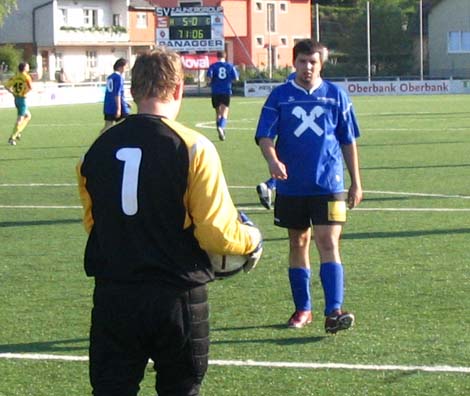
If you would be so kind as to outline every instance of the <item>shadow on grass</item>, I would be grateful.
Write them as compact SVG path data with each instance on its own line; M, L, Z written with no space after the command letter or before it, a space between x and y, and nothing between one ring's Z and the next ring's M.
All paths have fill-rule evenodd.
M31 226L55 225L64 224L70 224L81 223L83 219L60 219L56 220L47 220L25 221L18 221L4 222L0 222L0 228L16 227Z
M87 338L74 338L76 339L60 340L41 342L37 342L17 344L8 344L0 345L0 353L29 353L62 352L83 351L87 351L89 339Z
M459 229L421 230L409 231L401 231L379 232L346 233L341 235L341 239L364 239L387 238L402 238L417 237L439 235L447 235L470 234L470 228L461 228ZM279 238L265 238L263 242L269 242L286 241L289 239L286 237L281 237Z
M212 345L247 343L266 343L275 344L283 346L303 344L318 342L323 341L328 336L319 336L313 337L289 337L280 339L274 338L247 339L239 340L225 340L211 341ZM298 330L287 329L286 324L274 324L272 325L248 326L217 328L211 328L211 333L215 333L229 331L239 331L267 329L283 330L291 334L298 333Z

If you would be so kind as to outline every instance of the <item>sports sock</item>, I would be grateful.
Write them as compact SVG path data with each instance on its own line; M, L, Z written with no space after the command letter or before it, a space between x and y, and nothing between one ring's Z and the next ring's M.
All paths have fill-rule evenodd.
M344 275L342 263L331 262L321 263L320 270L320 276L324 292L325 304L325 317L336 310L341 309L344 299Z
M268 179L265 183L269 189L274 190L276 189L276 179L272 178Z
M222 117L219 119L220 127L225 128L227 124L227 119L223 117Z
M293 298L296 309L297 310L307 311L312 309L311 299L310 292L310 269L302 268L289 268L288 274Z

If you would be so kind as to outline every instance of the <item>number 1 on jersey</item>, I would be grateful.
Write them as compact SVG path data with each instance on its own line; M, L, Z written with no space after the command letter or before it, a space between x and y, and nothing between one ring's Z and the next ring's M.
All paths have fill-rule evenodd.
M121 193L121 205L124 213L129 216L135 215L138 210L138 203L137 198L138 184L139 170L142 156L142 152L140 148L121 148L116 153L116 158L124 162L124 166Z

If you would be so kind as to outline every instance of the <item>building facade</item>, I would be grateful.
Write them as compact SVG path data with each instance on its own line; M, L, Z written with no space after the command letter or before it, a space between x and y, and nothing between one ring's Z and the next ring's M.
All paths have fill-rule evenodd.
M311 36L311 0L206 0L200 1L164 0L18 0L16 11L8 15L0 29L0 44L12 44L24 50L25 59L35 58L38 78L46 81L55 79L62 68L70 82L101 81L112 71L112 65L118 57L129 59L131 64L139 52L156 46L156 7L223 7L225 46L228 60L241 67L247 66L270 71L276 68L292 66L292 48L296 40Z
M429 35L428 39L429 53L429 73L432 78L470 78L470 2L467 0L442 0L433 6L428 15L428 23Z

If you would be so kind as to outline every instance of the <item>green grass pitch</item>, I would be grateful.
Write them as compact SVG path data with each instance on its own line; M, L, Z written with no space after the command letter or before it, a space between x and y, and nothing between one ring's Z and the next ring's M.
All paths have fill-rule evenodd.
M287 277L287 232L272 225L273 214L259 205L254 186L267 178L267 168L252 138L263 99L233 97L226 142L218 142L209 98L185 98L179 120L210 137L219 151L234 202L251 216L265 235L265 253L256 271L210 284L211 319L211 363L202 388L202 396L366 395L429 396L470 395L470 95L444 96L352 97L362 133L359 143L365 199L358 209L349 212L342 240L342 256L346 272L346 308L356 313L356 328L330 337L323 331L323 299L318 277L318 259L312 247L314 322L307 328L292 331L284 326L293 309ZM86 359L88 344L92 281L83 274L82 257L86 236L81 223L81 210L75 184L75 165L102 128L101 104L30 108L34 117L16 148L6 144L16 116L14 108L0 110L0 396L81 396L90 394ZM153 370L149 365L140 395L155 395Z

